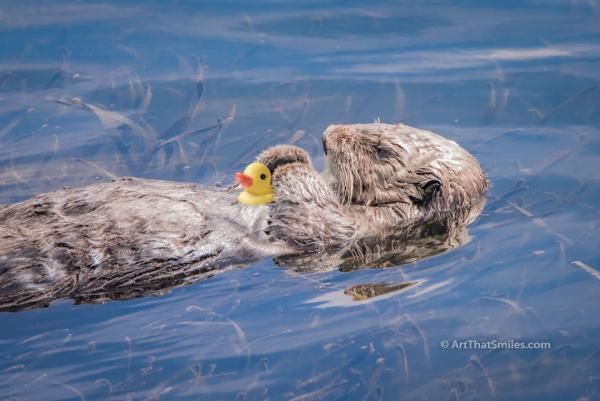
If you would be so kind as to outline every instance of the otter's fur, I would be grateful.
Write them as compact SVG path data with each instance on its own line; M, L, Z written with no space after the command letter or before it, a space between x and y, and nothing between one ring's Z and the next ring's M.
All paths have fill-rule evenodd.
M417 222L445 220L458 210L472 210L472 205L479 202L488 185L485 175L476 159L456 143L431 132L400 124L394 125L376 123L375 124L333 125L328 127L323 136L323 146L327 159L328 170L321 175L299 163L286 164L274 176L276 195L281 201L273 207L273 235L293 247L307 251L335 247L360 238L381 236L384 231L398 229Z
M244 206L235 201L240 188L219 189L173 182L126 178L107 183L37 195L26 201L0 208L0 310L14 310L45 305L54 299L69 296L81 302L96 302L162 292L170 287L208 277L233 266L242 266L260 257L275 256L281 265L306 266L320 259L329 268L349 260L365 260L363 256L371 252L381 257L392 247L396 253L412 240L439 235L441 226L443 249L461 241L463 229L476 215L487 181L476 159L455 143L430 132L402 125L331 125L324 133L323 142L329 169L322 175L315 171L307 154L300 148L282 145L267 149L256 159L270 167L277 202L268 205ZM431 241L423 244L435 248Z
M324 146L327 151L328 164L332 177L330 182L343 202L371 206L392 206L400 219L405 220L411 218L442 214L451 209L468 205L477 199L487 187L487 180L476 159L455 142L442 137L432 132L400 124L396 125L380 124L359 124L355 125L333 125L326 130L323 137Z

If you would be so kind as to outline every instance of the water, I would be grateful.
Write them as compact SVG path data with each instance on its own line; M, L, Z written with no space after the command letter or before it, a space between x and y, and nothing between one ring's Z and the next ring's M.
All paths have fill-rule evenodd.
M454 250L409 264L384 269L304 274L289 272L268 260L157 296L97 305L75 305L69 300L58 301L48 308L0 315L0 400L184 399L293 400L442 400L600 400L599 282L592 269L600 270L599 234L600 194L600 4L592 0L566 2L416 2L371 4L365 1L245 2L41 2L3 1L0 11L0 204L18 201L43 191L107 180L114 174L228 185L233 174L266 145L288 142L306 148L321 169L320 133L332 122L398 121L433 130L458 141L479 158L492 183L484 213L469 229L471 241ZM455 349L453 340L547 342L551 349ZM418 283L375 298L355 301L348 289L365 283Z

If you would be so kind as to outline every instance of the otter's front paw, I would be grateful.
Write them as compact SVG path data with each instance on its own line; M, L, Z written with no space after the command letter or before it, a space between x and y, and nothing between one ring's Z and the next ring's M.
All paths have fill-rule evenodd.
M289 246L302 251L313 251L337 246L352 237L354 231L352 219L346 213L330 190L317 173L311 167L299 162L294 162L279 167L272 176L272 184L274 189L276 201L270 205L271 215L268 233L271 237L286 242Z
M273 174L279 167L293 163L298 163L310 167L311 165L311 161L309 156L306 151L298 147L290 145L276 145L265 150L257 157L257 161L266 165Z
M312 175L316 173L311 166L301 162L291 162L282 164L273 172L272 179L272 183L275 188L280 190L293 188L297 189L307 181L301 180L297 182L297 178L312 178Z

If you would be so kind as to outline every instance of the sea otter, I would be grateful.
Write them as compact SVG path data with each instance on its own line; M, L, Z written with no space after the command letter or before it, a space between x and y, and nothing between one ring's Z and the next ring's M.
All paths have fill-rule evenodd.
M126 299L150 293L160 293L174 286L195 281L233 267L238 267L266 256L273 256L279 264L307 270L318 261L322 269L345 264L367 263L366 254L374 255L372 261L387 253L402 254L420 241L434 253L463 242L464 228L480 211L487 180L476 159L454 142L428 131L407 126L375 123L354 125L331 125L322 136L328 169L322 174L316 172L307 153L299 147L280 145L267 149L256 158L271 170L276 202L259 206L246 206L235 201L240 189L236 186L222 189L183 183L131 178L38 195L17 204L0 206L0 310L18 310L45 305L57 298L70 297L79 302L99 302L108 299Z

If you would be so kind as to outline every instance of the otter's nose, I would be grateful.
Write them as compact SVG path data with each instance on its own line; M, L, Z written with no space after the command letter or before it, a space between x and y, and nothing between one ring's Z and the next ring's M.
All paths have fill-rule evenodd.
M325 155L327 156L328 151L326 141L325 135L324 137L323 135L322 140L323 150Z

